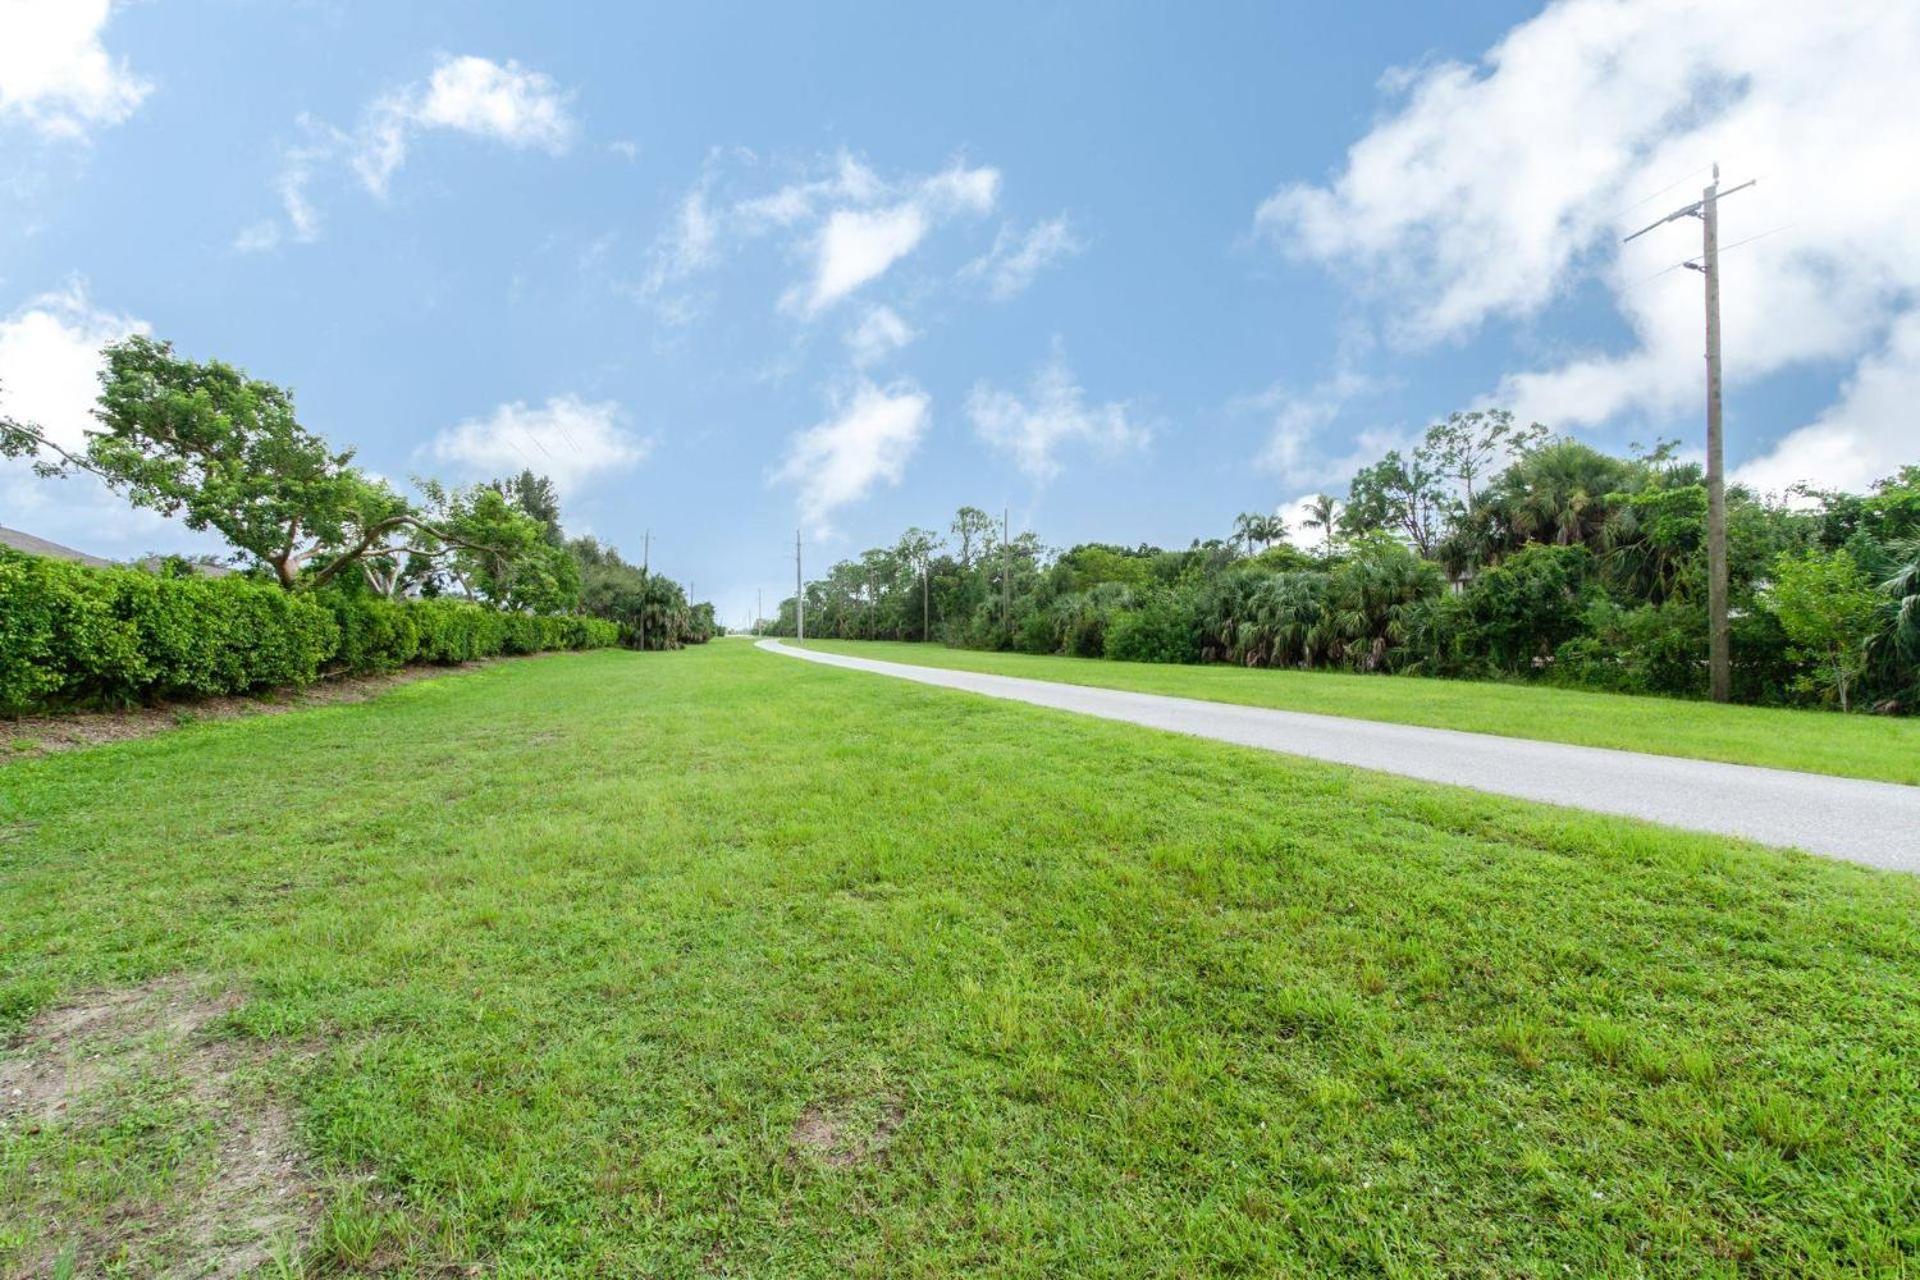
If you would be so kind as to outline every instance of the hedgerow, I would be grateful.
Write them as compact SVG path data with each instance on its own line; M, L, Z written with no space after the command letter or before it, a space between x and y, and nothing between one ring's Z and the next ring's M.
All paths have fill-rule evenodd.
M506 613L471 602L442 599L393 601L371 596L291 593L250 578L167 577L137 569L98 568L0 551L0 714L76 705L125 706L158 699L242 693L312 683L323 675L391 671L414 662L453 664L496 655L611 646L619 638L617 625L600 619Z

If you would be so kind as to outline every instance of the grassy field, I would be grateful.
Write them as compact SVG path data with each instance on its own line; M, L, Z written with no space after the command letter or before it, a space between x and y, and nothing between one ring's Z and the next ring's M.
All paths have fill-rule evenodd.
M1920 718L1890 718L1587 692L1534 685L1244 668L1223 665L1177 666L967 650L912 643L808 641L806 647L885 660L1298 711L1771 767L1920 785Z
M73 1005L169 993L177 1034L137 1070L117 1075L75 1044L73 1097L36 1121L0 1115L0 1272L148 1275L195 1238L178 1207L219 1201L239 1149L290 1142L312 1234L284 1225L269 1273L740 1276L1806 1276L1911 1274L1920 1257L1920 880L1407 782L714 646L682 653L558 655L407 686L372 702L213 725L0 767L0 1070L19 1063Z

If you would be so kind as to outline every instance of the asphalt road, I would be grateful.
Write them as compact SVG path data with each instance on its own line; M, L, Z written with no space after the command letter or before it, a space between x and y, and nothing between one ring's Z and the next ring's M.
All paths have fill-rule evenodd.
M763 639L759 648L807 661L927 684L1518 798L1637 818L1685 829L1735 836L1897 871L1920 872L1920 787L1271 709L896 663L800 649Z

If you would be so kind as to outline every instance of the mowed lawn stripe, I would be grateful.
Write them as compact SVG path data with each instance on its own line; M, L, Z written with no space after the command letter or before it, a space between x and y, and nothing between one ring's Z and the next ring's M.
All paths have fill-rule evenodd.
M1899 1269L1920 1251L1913 1210L1920 891L1913 879L812 667L723 643L682 653L560 655L409 686L368 704L207 726L0 770L0 1030L85 990L189 972L248 997L225 1029L270 1051L328 1205L304 1265L350 1272L480 1265L506 1275L681 1274L1815 1274ZM0 1130L0 1223L106 1223L122 1193L174 1198L192 1191L206 1134L174 1111L126 1112L111 1090L45 1131ZM6 1227L0 1249L22 1252L28 1228Z

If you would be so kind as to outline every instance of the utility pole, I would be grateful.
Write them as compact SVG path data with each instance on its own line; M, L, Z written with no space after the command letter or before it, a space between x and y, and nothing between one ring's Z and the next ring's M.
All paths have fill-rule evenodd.
M762 590L756 587L756 602L753 619L752 630L755 634L759 634L760 623L762 616Z
M647 649L646 631L648 607L651 598L650 575L650 527L645 530L643 538L643 594L640 613L640 649L644 653Z
M802 576L802 551L800 530L796 530L795 547L796 589L796 641L804 642L804 588Z
M923 627L922 642L930 641L930 551L922 550L923 589Z
M1706 484L1708 495L1708 608L1710 697L1717 702L1728 702L1731 695L1730 648L1728 613L1728 555L1725 505L1719 271L1718 200L1754 185L1754 179L1721 193L1719 189L1719 165L1713 164L1711 181L1699 201L1681 208L1625 238L1627 243L1659 226L1686 217L1699 217L1703 225L1703 251L1700 259L1682 264L1704 276L1707 443Z
M1009 508L1003 508L1003 621L1010 643L1012 638L1011 615L1011 553Z

